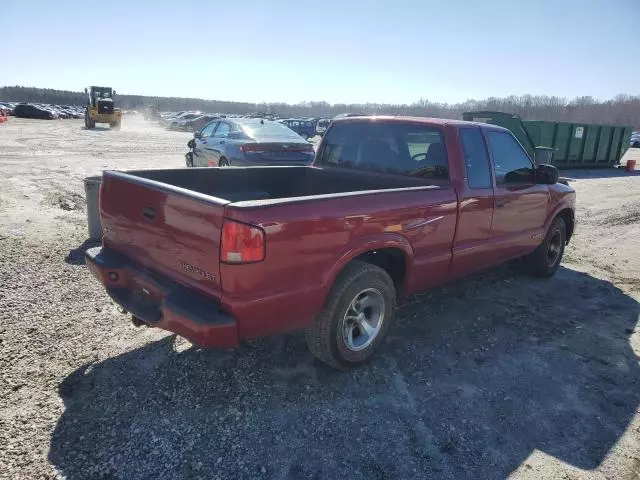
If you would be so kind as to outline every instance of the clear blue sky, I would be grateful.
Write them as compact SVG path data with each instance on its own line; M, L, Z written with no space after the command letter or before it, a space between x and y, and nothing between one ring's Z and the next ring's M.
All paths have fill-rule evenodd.
M588 95L604 100L619 93L640 94L640 0L339 0L234 0L150 1L0 0L1 38L0 53L0 84L79 90L90 84L113 86L119 93L194 97L255 102L300 101L411 103L422 97L442 102L530 93L570 97Z

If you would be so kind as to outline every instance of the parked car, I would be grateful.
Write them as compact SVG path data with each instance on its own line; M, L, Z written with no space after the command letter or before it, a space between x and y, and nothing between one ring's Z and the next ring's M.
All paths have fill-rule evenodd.
M640 148L640 132L632 132L632 134L630 138L630 146L633 148Z
M314 154L313 145L285 126L277 122L256 118L226 118L211 122L194 136L192 152L186 156L186 162L188 167L268 165L307 165L312 162Z
M221 117L215 114L204 114L192 119L181 120L178 125L178 129L188 131L195 132L199 131L207 124Z
M159 170L104 172L100 199L104 246L88 250L85 257L90 271L104 284L110 296L134 317L134 323L159 327L182 335L200 347L234 347L243 339L305 327L308 347L319 359L336 368L348 369L364 362L378 350L394 320L394 309L398 296L419 291L512 259L521 258L528 273L545 278L555 274L574 229L575 191L558 180L558 169L549 165L535 165L510 131L494 125L457 121L405 117L361 117L333 121L320 144L312 167L274 167Z
M67 118L69 118L78 119L83 117L83 114L79 112L74 108L70 106L65 105L63 106L57 106L56 108L64 112Z
M185 112L173 118L168 121L168 128L171 130L178 130L178 127L181 121L184 121L194 119L202 115L202 112Z
M320 136L323 136L331 121L331 119L324 118L320 118L316 124L316 134Z
M278 121L285 125L306 140L316 135L316 131L314 126L312 122L308 120L298 119L283 119Z
M57 118L54 112L43 107L25 103L21 103L16 105L14 109L14 115L21 118L44 119L53 119Z
M161 114L160 117L160 122L162 126L167 127L169 126L170 122L171 122L182 115L189 112L181 111L179 112L166 112Z
M67 112L63 109L57 106L52 105L48 105L44 108L46 108L51 111L59 118L66 119L70 118L70 116L68 112Z

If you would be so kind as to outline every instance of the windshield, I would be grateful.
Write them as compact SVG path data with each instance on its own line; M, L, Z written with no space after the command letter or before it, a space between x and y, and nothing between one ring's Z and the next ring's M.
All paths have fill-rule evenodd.
M95 98L111 98L111 93L109 90L99 89L94 89L94 90L93 94Z

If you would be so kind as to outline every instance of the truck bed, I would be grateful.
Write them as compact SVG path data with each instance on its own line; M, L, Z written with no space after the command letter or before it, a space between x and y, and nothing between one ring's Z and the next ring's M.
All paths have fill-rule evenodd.
M294 167L239 167L128 171L126 174L195 192L230 202L251 201L347 193L352 192L393 189L425 186L433 184L433 180L422 179L339 168Z
M351 214L361 214L375 207L376 212L390 212L399 206L404 213L398 214L398 218L409 212L406 207L414 202L424 204L424 190L436 191L434 199L456 200L453 189L435 187L430 180L335 168L293 167L272 167L217 168L129 171L104 171L101 192L101 219L104 231L103 245L127 256L131 261L209 295L221 297L223 288L219 256L222 226L226 218L273 230L274 226L297 219L304 222L310 219L309 207L312 203L317 216L336 218L343 229L342 217ZM277 248L273 241L278 236L272 232L269 236L270 252ZM295 203L308 203L298 210ZM361 200L360 195L370 196L370 200Z

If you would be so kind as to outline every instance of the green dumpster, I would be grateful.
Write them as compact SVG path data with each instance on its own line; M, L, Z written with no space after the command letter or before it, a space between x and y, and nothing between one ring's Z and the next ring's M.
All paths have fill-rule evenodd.
M541 152L536 153L536 148L541 147L553 150L552 163L560 168L593 167L608 167L618 165L621 158L629 147L632 127L563 122L557 122L530 120L522 120L518 116L501 112L481 111L463 113L463 119L469 121L476 121L498 125L511 130L532 158L539 157Z

